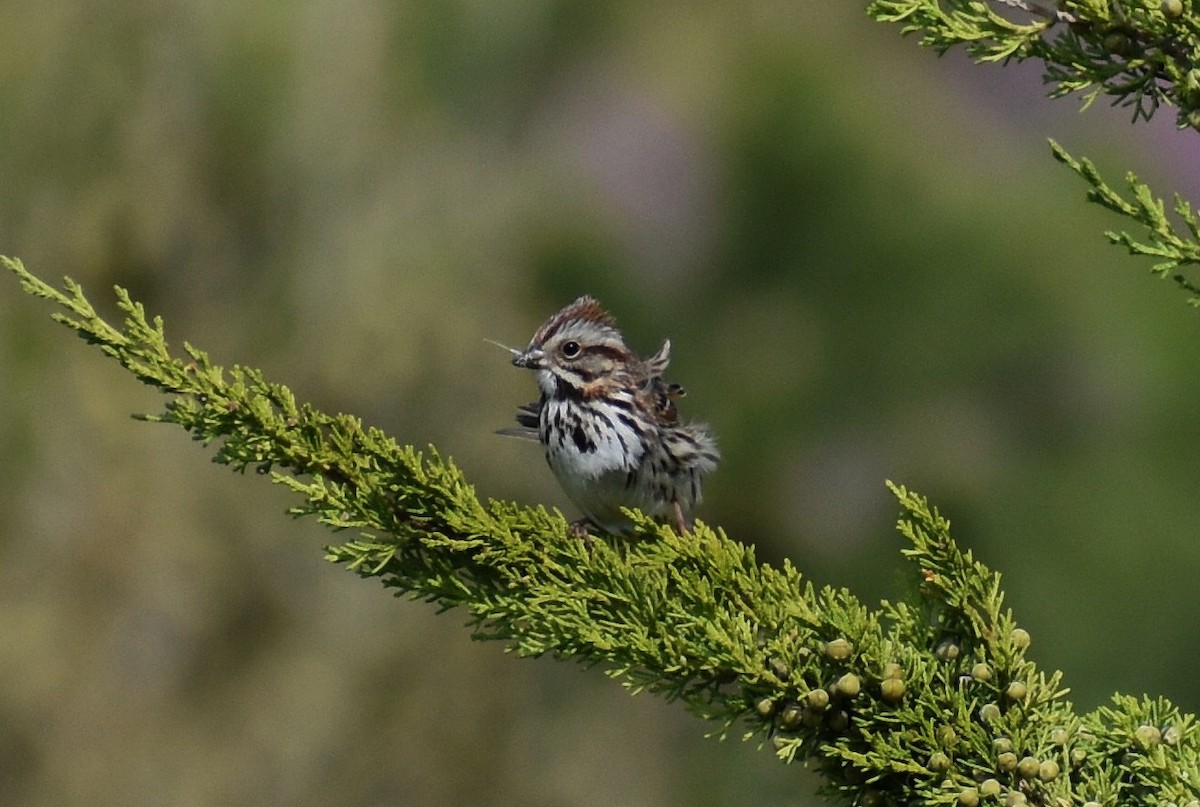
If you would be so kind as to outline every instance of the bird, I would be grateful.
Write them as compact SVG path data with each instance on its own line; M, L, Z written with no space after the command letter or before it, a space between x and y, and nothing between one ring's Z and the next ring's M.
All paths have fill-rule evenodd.
M665 381L663 375L670 362L671 342L666 339L654 354L643 359L627 346L613 316L592 296L584 294L556 312L537 329L527 347L521 350L496 343L513 354L512 365L533 371L541 395L537 401L517 407L516 428L498 430L502 434L538 440L543 447L546 460L564 491L585 517L572 525L572 532L586 535L590 526L609 533L628 532L633 523L621 508L637 509L659 522L671 521L681 535L690 531L690 517L702 497L702 481L717 468L721 456L714 435L705 423L681 421L677 401L686 394L683 386Z

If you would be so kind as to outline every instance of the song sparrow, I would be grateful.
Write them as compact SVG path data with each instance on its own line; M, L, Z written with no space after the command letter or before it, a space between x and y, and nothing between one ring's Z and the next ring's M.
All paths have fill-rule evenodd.
M661 378L670 360L670 340L648 359L641 359L626 346L613 317L592 297L582 296L546 320L523 351L512 349L514 365L534 371L541 393L539 401L518 408L517 427L500 433L538 439L544 447L546 458L562 487L590 523L605 531L618 532L630 526L620 508L636 508L655 519L673 518L681 534L688 530L687 516L701 500L701 479L715 469L720 455L714 438L704 424L680 422L675 401L685 393L681 386L668 383ZM582 532L583 521L572 527Z

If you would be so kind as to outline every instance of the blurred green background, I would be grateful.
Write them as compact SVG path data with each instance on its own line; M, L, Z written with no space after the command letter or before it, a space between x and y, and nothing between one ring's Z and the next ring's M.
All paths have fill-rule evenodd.
M870 602L900 593L904 571L886 477L924 492L953 520L959 541L1005 575L1010 603L1034 638L1032 657L1064 672L1077 705L1090 710L1115 691L1160 694L1196 710L1198 516L1195 397L1200 321L1176 290L1102 240L1121 221L1083 204L1084 184L1049 159L1046 136L1097 160L1114 180L1131 167L1163 192L1179 189L1200 200L1195 145L1163 119L1133 129L1126 111L1044 100L1037 66L975 68L957 55L940 60L865 17L860 3L277 0L273 2L0 0L0 249L49 279L70 273L112 312L109 286L118 282L219 363L256 365L321 408L357 413L403 440L449 452L487 496L568 506L534 446L493 436L535 388L486 338L522 345L545 316L582 291L601 296L641 351L674 339L673 378L690 388L684 413L712 423L726 456L701 513L775 562L789 556L817 582L846 585ZM0 800L5 804L815 805L815 779L748 745L702 739L710 727L651 697L630 698L596 669L507 657L500 645L471 643L460 615L401 600L322 561L323 529L285 518L286 492L215 466L184 434L126 417L160 407L159 398L47 320L50 308L2 282L0 328Z

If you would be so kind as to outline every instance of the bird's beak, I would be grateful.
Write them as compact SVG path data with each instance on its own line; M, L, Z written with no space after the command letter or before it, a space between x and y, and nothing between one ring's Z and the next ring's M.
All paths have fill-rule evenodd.
M542 349L531 346L524 351L516 354L512 361L513 366L534 370L542 369L544 366L545 354Z

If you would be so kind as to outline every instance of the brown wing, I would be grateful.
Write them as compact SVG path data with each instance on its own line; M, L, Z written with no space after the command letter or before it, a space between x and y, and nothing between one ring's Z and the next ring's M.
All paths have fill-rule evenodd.
M656 353L639 363L637 370L639 392L638 397L643 408L649 411L659 425L674 425L680 421L675 401L686 393L680 384L670 383L661 378L670 361L671 344L669 340L665 340Z
M675 424L679 422L679 415L675 401L687 393L681 385L664 381L661 377L656 377L651 380L650 389L651 401L657 421L661 424Z

